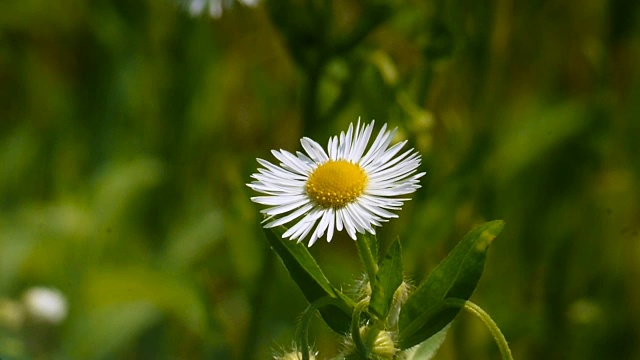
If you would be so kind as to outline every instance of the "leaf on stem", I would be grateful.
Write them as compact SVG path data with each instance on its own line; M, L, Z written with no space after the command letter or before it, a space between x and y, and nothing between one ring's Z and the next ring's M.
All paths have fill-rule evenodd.
M287 269L291 277L300 289L310 304L324 297L332 298L337 300L337 304L328 305L319 309L323 319L332 330L342 334L349 332L351 317L355 303L341 292L332 286L304 244L300 244L293 241L283 239L282 234L287 230L283 227L264 229L270 246L278 255Z
M432 336L418 345L406 351L404 355L404 360L429 360L433 358L436 354L439 349L446 338L447 333L451 325L449 324Z
M407 349L431 337L453 320L460 310L444 305L447 298L469 299L475 289L482 273L488 247L504 227L504 222L500 220L488 222L473 229L463 239L451 252L429 275L413 294L407 299L401 310L399 320L399 344L401 349Z
M372 289L371 298L369 306L369 311L381 319L386 319L396 290L401 284L403 279L402 272L402 263L400 242L397 238L391 244L385 256L380 263L378 271L376 274L376 280L372 284Z

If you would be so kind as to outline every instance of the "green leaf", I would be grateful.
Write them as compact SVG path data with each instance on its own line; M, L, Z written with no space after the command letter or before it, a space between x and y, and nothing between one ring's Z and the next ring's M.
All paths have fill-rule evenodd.
M413 348L408 350L401 359L406 360L429 360L433 358L436 354L439 349L446 338L447 333L451 325L449 324L432 336L418 345Z
M445 299L450 298L455 298L467 300L473 293L482 273L488 247L504 227L504 223L501 219L483 224L471 230L443 261L431 272L427 278L407 300L401 309L399 321L399 344L401 349L409 348L427 339L436 333L453 320L460 309L445 306Z
M397 239L392 242L387 253L380 263L379 269L376 275L376 280L372 285L372 292L369 307L369 311L382 319L386 318L390 308L393 298L395 292L402 282L403 278L402 273L402 262L400 241Z
M327 297L337 299L341 305L328 305L319 309L319 311L325 321L330 328L339 333L344 334L348 332L350 327L351 317L355 303L349 298L332 286L304 244L297 243L293 241L283 239L282 235L286 230L283 226L271 229L263 229L270 245L280 258L287 269L291 277L300 289L309 303L312 303L322 298Z
M376 235L372 235L368 233L364 233L364 237L367 241L367 243L376 262L378 262L379 254L379 248L378 244L379 242Z

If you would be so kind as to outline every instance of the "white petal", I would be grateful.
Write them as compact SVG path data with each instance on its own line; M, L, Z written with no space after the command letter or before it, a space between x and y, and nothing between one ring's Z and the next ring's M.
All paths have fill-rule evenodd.
M360 119L358 119L358 121L356 125L353 134L353 138L349 139L350 147L348 153L346 154L346 158L348 161L353 162L354 149L355 149L357 143L360 136L361 129L360 128Z
M283 234L283 238L291 238L293 234L294 234L302 228L303 228L309 224L305 221L306 217L308 217L308 215L307 215L292 226Z
M290 237L293 240L297 239L299 242L303 241L306 236L310 233L319 217L323 214L323 210L315 209L307 215L303 220L305 226L300 229Z
M333 160L337 160L338 158L338 141L337 137L330 137L328 141L328 145L327 147L329 158Z
M391 165L386 165L392 157L399 152L404 145L405 145L406 141L403 141L392 146L392 147L377 155L375 159L365 166L362 167L370 171L374 171L379 168L385 168Z
M270 216L274 216L289 212L303 206L308 203L308 199L304 199L299 201L291 203L278 206L271 207L263 210L260 212Z
M306 155L298 151L296 153L297 158L307 164L313 169L318 165Z
M251 197L251 201L264 205L285 205L291 203L297 202L301 200L309 200L303 195L281 195L279 196L261 196Z
M262 159L257 159L260 164L269 170L272 174L277 175L284 177L290 177L288 176L297 177L304 175L302 174L297 174L293 172L277 166L269 162Z
M360 198L358 203L370 212L379 216L383 218L396 218L399 216L398 215L388 211L381 207L377 206L373 203L367 199Z
M349 160L349 156L352 142L353 130L353 123L351 123L345 137L340 140L344 141L343 147L344 145L343 152L342 157L343 157L348 160Z
M311 159L317 163L322 163L326 162L329 158L322 147L316 142L309 138L305 137L301 139L301 144Z
M272 154L279 160L289 169L300 174L308 174L312 168L310 166L302 161L298 158L293 155L285 150L278 151L272 150Z
M370 228L370 224L369 222L364 220L360 213L354 208L352 202L345 207L345 209L350 216L353 221L357 231L363 234L366 229Z
M364 130L358 139L354 141L354 149L352 149L351 160L352 162L357 163L360 161L368 143L374 126L375 121L372 121Z
M337 209L335 213L336 213L336 230L338 231L342 231L343 229L343 217L341 209Z
M298 235L297 243L298 243L302 242L313 228L313 226L315 222L314 220L314 223L310 224L303 232ZM310 247L314 243L309 242L308 246ZM294 239L293 236L292 239Z
M310 247L315 243L317 239L323 236L326 230L326 228L329 222L329 212L325 209L321 218L316 228L313 232L308 245Z
M333 208L329 208L331 209L328 209L329 217L329 223L327 229L327 242L331 242L334 232L335 220L336 216L335 212Z
M355 221L351 216L351 214L345 209L347 208L342 208L338 210L340 211L342 215L342 219L344 223L344 227L347 232L352 239L356 241L356 225Z
M370 163L371 161L375 161L378 156L386 150L394 135L397 129L385 133L386 124L385 124L378 135L372 146L360 161L361 166L364 167Z
M301 216L313 208L313 204L307 204L288 215L269 223L264 227L269 228L271 228L279 226L287 223Z

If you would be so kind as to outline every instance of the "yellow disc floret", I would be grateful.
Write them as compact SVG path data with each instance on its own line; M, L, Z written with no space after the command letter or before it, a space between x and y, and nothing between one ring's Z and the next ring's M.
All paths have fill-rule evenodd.
M367 177L364 171L359 165L343 160L331 160L319 166L312 172L307 181L305 188L309 197L319 205L325 208L340 208L355 200L364 192L367 181Z

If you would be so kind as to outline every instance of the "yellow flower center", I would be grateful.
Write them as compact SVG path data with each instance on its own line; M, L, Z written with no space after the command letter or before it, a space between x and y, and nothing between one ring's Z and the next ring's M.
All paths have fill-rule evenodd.
M343 160L334 161L330 160L314 170L307 181L305 188L307 193L311 199L324 208L340 208L355 200L364 192L367 181L367 177L363 169L356 164Z

